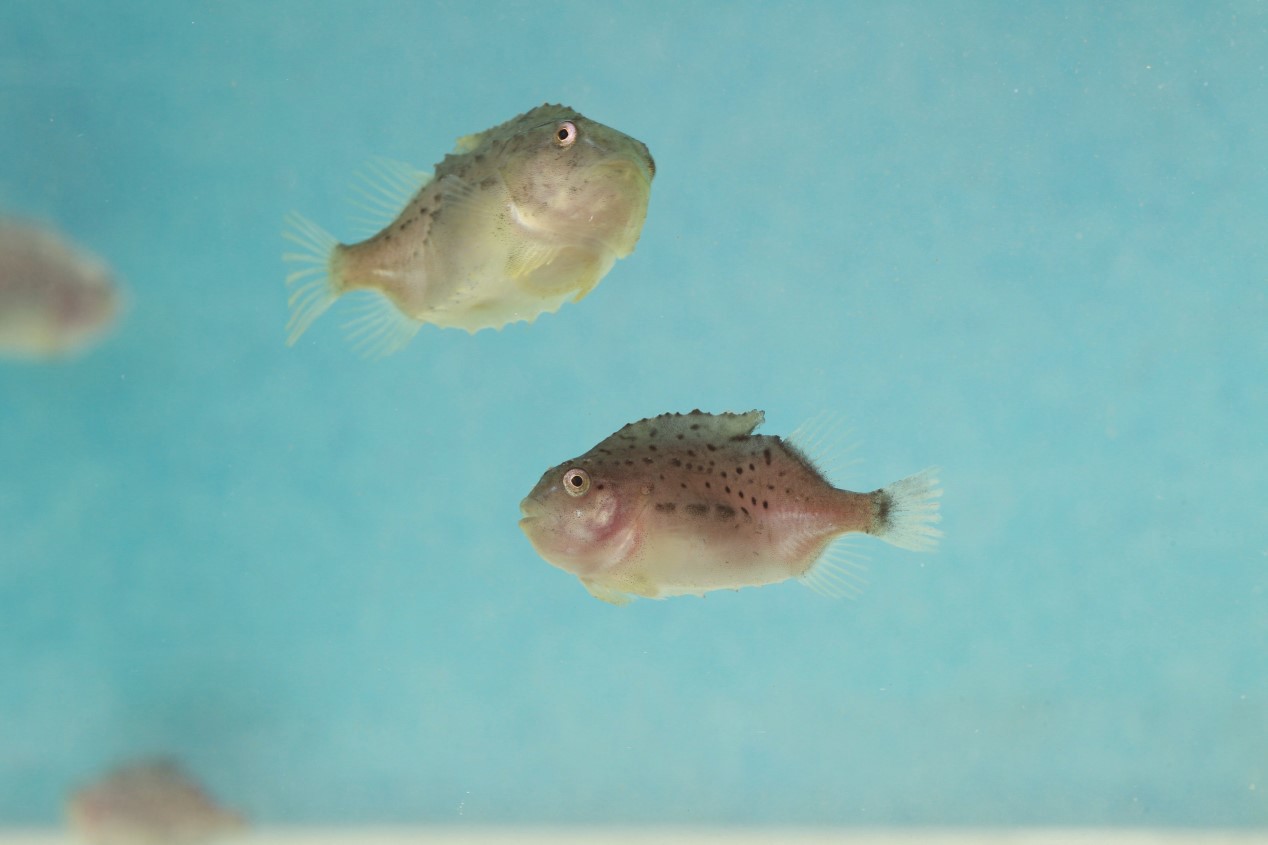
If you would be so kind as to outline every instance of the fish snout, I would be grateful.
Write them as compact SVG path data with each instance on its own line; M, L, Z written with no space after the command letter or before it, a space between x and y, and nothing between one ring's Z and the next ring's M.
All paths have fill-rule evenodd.
M521 520L521 525L542 515L545 509L545 505L531 494L522 500L520 504Z

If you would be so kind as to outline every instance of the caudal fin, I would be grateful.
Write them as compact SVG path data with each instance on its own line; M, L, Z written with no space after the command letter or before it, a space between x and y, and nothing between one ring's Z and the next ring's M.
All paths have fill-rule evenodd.
M934 526L941 520L938 498L944 493L937 480L938 468L930 468L884 487L872 494L875 515L868 533L899 547L917 551L933 550L943 532Z
M300 248L302 252L288 252L283 255L284 261L305 266L286 276L286 284L290 292L288 302L291 310L287 328L287 345L293 345L317 318L329 308L341 292L336 286L338 281L330 272L330 263L334 249L338 244L336 239L320 227L298 214L292 213L287 216L283 237Z

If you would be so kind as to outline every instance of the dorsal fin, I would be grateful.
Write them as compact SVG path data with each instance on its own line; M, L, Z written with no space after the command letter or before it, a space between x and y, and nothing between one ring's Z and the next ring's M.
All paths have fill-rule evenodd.
M626 439L704 439L719 441L748 436L764 421L764 411L754 410L744 413L732 413L712 414L695 410L687 414L670 413L630 423L614 434L613 438Z

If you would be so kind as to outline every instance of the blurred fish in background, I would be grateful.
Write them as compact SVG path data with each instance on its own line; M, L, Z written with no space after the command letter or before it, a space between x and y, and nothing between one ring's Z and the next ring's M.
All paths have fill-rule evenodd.
M81 352L104 336L116 322L121 309L121 295L105 262L51 230L28 222L0 217L0 356L11 358L46 359L66 357Z
M147 759L124 764L70 795L65 806L68 824L79 838L90 845L188 845L205 842L244 829L247 825L241 816L221 806L172 759Z

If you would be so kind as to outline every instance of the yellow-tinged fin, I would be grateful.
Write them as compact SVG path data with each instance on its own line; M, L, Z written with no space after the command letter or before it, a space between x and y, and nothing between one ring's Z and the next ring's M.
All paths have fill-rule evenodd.
M944 494L937 477L938 468L933 467L893 483L872 494L875 513L869 533L898 547L916 551L931 551L944 533L934 526L941 521L938 498Z
M481 132L467 135L460 137L456 140L453 155L461 155L471 152L479 147L486 132Z
M352 189L358 197L353 203L364 213L354 221L364 229L367 236L376 233L394 220L422 188L432 180L432 174L417 169L406 163L383 157L375 157L365 164L356 174Z
M366 291L358 303L358 314L346 322L343 327L346 335L356 352L367 359L378 359L392 354L404 348L423 324L406 316L386 297L375 291Z
M855 552L846 538L838 538L830 544L810 568L798 578L801 583L821 595L831 598L857 598L868 583L864 575L866 571L865 557Z
M627 606L634 600L631 595L611 588L589 579L581 578L581 583L592 596L607 603L617 606Z
M285 278L289 293L290 317L286 327L288 345L293 345L322 313L330 307L341 292L337 278L330 267L338 241L322 228L296 213L287 215L283 237L300 248L301 252L287 252L282 255L285 262L303 265Z

